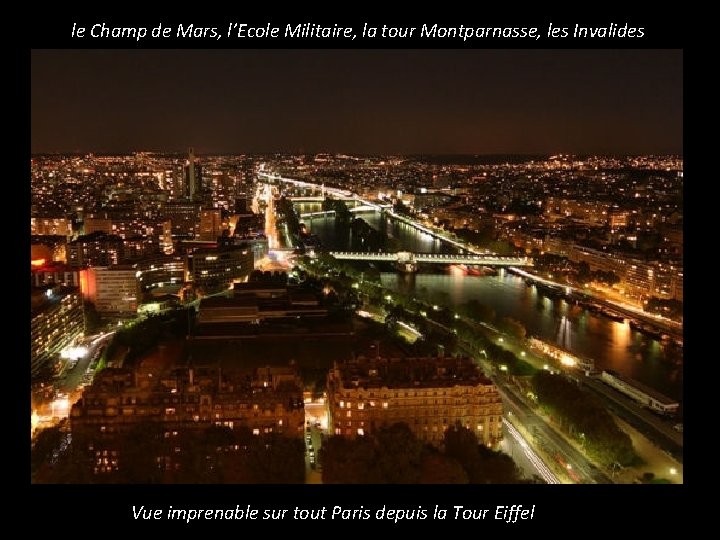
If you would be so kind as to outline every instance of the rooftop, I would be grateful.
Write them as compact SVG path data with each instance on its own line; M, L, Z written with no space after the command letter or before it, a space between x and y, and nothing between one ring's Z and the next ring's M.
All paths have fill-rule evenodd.
M79 293L79 289L75 287L69 287L52 285L48 285L43 287L31 289L31 316L34 317L39 314L50 309L58 304L66 296L73 293Z
M491 385L492 383L469 357L379 358L368 358L361 356L355 359L336 364L336 368L339 372L344 387L377 388L381 387L394 388L438 387Z

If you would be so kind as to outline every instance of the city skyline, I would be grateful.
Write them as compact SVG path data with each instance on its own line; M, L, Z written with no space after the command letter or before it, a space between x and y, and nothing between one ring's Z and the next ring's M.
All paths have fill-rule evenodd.
M570 157L466 163L434 158L358 157L345 155L197 156L191 148L188 154L46 155L31 159L31 429L33 482L294 483L683 483L683 159L676 156ZM369 443L373 448L370 460L354 458Z
M132 51L83 50L63 51L35 50L31 56L31 149L33 153L78 152L182 151L193 145L199 154L269 152L379 154L682 154L682 50L551 50L374 51L176 50Z
M31 479L32 483L145 484L684 484L684 251L683 50L252 50L36 50L31 52L30 263L30 381Z

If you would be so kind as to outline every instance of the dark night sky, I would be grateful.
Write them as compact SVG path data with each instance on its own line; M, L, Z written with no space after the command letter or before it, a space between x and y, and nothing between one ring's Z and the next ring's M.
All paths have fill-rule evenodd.
M137 150L180 151L194 145L199 153L225 152L238 153L280 151L371 153L385 154L400 153L683 153L683 51L671 50L233 50L35 50L31 56L31 148L33 152L75 151L120 152Z

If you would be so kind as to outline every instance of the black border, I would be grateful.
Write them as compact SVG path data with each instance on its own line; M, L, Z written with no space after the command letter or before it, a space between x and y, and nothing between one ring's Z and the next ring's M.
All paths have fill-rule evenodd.
M172 10L158 15L134 12L100 14L66 13L56 17L44 17L32 23L32 48L194 48L225 49L248 48L313 49L414 48L418 49L495 48L548 49L683 48L687 28L680 13L656 12L634 14L625 7L617 14L597 8L591 13L571 12L533 14L519 8L516 13L493 14L480 6L481 15L462 13L424 13L418 9L410 9L402 16L357 13L353 16L305 13L294 15L283 9L268 15L250 15L246 12L231 14L218 10L210 15L207 10L198 10L185 14ZM465 40L458 38L423 38L418 35L423 24L444 26L487 27L537 27L542 37L538 40L527 38L473 38ZM549 23L554 27L574 28L576 24L592 28L613 25L643 28L643 36L631 38L576 38L572 36L560 39L546 37ZM286 25L295 25L308 22L328 26L353 27L358 37L353 40L341 38L287 38L283 36ZM164 28L192 23L201 27L216 27L223 36L219 41L213 38L151 37L151 30L162 23ZM146 27L148 35L141 39L88 37L90 28L98 22L111 27ZM268 25L281 29L279 37L241 38L225 36L230 22L260 27ZM362 28L366 23L370 26L418 27L412 38L362 37ZM72 37L73 24L89 29L83 38Z
M383 534L402 534L409 529L422 532L444 531L470 524L469 534L482 534L488 527L499 532L548 533L573 536L607 532L616 534L661 532L685 524L694 466L684 468L684 486L277 486L264 485L216 486L192 485L158 486L49 486L31 485L27 476L29 453L25 443L11 444L18 452L17 467L8 467L19 479L17 492L23 499L18 508L29 511L28 529L48 528L59 534L103 534L127 528L143 532L175 533L184 530L204 533L219 527L238 535L272 533L277 529L263 521L260 528L241 522L197 521L189 524L165 521L134 521L132 515L132 505L160 508L233 508L249 504L254 508L317 508L339 505L346 508L425 508L444 507L450 510L447 521L431 520L395 523L375 520L328 520L305 527L290 520L279 522L296 534L334 535L374 529ZM481 17L448 10L441 13L418 13L422 8L410 5L404 17L356 13L351 21L343 15L286 14L278 4L274 15L249 15L243 5L232 15L199 4L193 13L182 14L180 6L159 15L129 9L121 13L96 14L45 11L39 7L34 19L19 27L23 35L14 58L18 64L17 103L29 103L30 53L31 48L448 48L664 48L683 49L694 27L686 26L682 12L629 13L626 5L617 10L592 5L589 13L530 14L517 8L517 14L492 15L487 4L476 4L476 9L487 14ZM141 42L107 39L77 40L70 36L73 20L82 25L102 21L116 25L155 26L160 20L169 25L192 22L202 26L223 26L231 21L261 24L269 21L275 26L303 22L360 26L363 22L401 26L418 26L425 22L450 25L511 26L572 26L575 22L597 27L614 22L644 27L647 33L643 39L563 40L542 39L536 42L504 40L463 41L394 40L270 39L221 41L176 39L146 40ZM451 519L454 505L492 509L497 505L535 506L534 520L508 524L491 518L476 522L459 522ZM13 401L7 414L17 419L18 433L9 436L27 442L27 385L8 383L8 399ZM24 200L29 161L11 158L14 180L5 179L11 193L17 187L19 200ZM30 251L24 234L10 235L10 254ZM8 329L8 342L14 342L13 333L30 338L27 325L17 316L18 329ZM6 351L7 363L17 354L22 375L28 376L23 352L17 353ZM26 283L26 256L18 259L18 283ZM8 301L5 314L13 320L14 302ZM28 306L23 290L18 288L20 306ZM28 159L30 133L21 148ZM30 124L20 121L18 140ZM692 400L686 391L684 405L692 411ZM361 6L346 6L343 10L365 11ZM17 348L22 352L27 341L19 339ZM29 204L19 213L26 220ZM14 403L23 403L22 411L15 411ZM690 357L697 358L690 339ZM17 376L14 366L6 373ZM693 420L686 431L692 435Z

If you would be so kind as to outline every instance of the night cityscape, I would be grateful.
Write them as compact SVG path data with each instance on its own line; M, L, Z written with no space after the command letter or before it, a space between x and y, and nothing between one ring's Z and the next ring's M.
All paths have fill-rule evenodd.
M31 482L93 484L204 483L355 484L683 484L683 51L659 50L266 51L262 50L35 50L31 56Z

